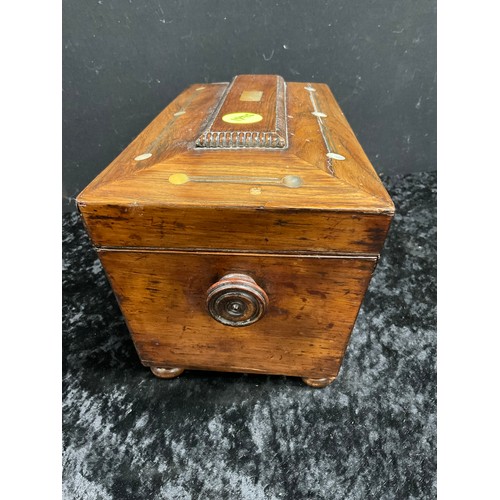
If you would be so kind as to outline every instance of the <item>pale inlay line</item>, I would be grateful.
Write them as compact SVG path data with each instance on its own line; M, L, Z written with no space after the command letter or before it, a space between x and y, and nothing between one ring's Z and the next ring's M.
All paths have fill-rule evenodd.
M302 184L302 178L299 176L291 175L287 175L281 178L248 176L190 176L184 173L175 173L169 176L169 182L174 185L182 185L189 182L202 183L248 184L259 185L273 185L282 186L290 188L299 188Z
M321 133L323 137L327 151L326 155L328 159L328 167L329 171L333 174L333 167L330 160L334 160L341 161L345 160L345 156L341 155L337 150L334 144L328 129L323 122L323 118L327 118L327 115L321 111L318 107L315 95L313 93L317 91L312 87L312 84L308 84L308 86L304 87L309 93L310 99L312 103L314 111L312 113L317 119Z
M151 157L153 155L150 153L144 153L139 155L134 158L135 161L142 161L147 159Z

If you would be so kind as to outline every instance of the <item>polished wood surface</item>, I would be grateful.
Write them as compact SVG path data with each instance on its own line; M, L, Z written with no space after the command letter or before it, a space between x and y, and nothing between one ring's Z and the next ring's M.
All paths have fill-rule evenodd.
M217 148L235 148L248 147L271 148L283 148L287 146L287 129L285 81L281 77L274 75L240 75L235 78L227 88L218 108L210 122L196 142L196 147Z
M337 376L360 305L390 226L395 207L326 84L285 82L276 75L242 75L229 83L193 84L168 106L77 198L78 207L118 300L142 363L160 378L173 378L186 369L198 369L300 376L312 387L325 387Z
M84 220L95 245L108 248L121 247L182 249L189 251L212 249L235 251L239 250L273 252L289 251L323 253L378 254L383 245L392 217L352 212L331 213L326 212L285 210L275 211L240 209L212 209L200 207L187 209L178 207L164 209L153 206L92 206L84 208Z
M265 314L269 305L269 300L265 291L257 284L253 278L245 274L237 273L230 273L225 275L215 283L211 285L206 294L206 299L207 309L212 318L221 323L228 326L241 327L247 326L261 319Z
M100 250L99 255L108 275L144 365L227 371L278 374L315 378L336 377L359 308L376 262L376 258L318 258L313 256L212 253L208 252L188 254L180 252L114 251ZM269 299L267 312L260 320L248 326L236 328L224 325L213 319L207 311L206 301L208 288L229 272L248 274L265 291Z
M271 251L283 249L304 251L378 253L382 247L394 210L393 204L326 85L306 83L287 83L285 95L287 114L288 147L282 149L250 148L196 148L196 140L218 112L227 84L195 85L182 94L99 176L77 197L78 205L95 245L108 247L207 248L261 250ZM235 233L242 236L235 244Z

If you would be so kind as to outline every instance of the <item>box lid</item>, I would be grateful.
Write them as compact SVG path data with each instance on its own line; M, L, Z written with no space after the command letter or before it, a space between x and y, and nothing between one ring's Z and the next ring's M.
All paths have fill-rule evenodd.
M93 241L98 246L167 248L278 251L283 250L370 253L377 253L382 246L394 209L393 203L356 138L328 87L317 83L286 83L277 75L240 75L230 83L195 84L184 91L78 196L77 202Z

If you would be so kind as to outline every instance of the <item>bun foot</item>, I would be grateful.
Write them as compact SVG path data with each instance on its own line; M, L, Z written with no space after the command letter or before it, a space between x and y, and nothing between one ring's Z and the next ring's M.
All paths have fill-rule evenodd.
M309 378L303 377L302 379L304 383L308 385L309 386L317 388L323 388L329 385L334 381L336 377L314 378Z
M180 375L184 372L184 368L170 368L154 367L150 367L151 370L154 375L160 378L167 379L171 379L176 377Z

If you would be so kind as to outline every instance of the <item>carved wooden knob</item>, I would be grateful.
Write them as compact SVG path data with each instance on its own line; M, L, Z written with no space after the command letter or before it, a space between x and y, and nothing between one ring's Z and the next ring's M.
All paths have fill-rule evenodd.
M236 327L246 326L256 322L263 316L268 306L269 301L266 292L260 287L256 283L252 278L246 275L233 273L226 275L208 289L207 294L207 303L208 311L214 319L225 325Z

